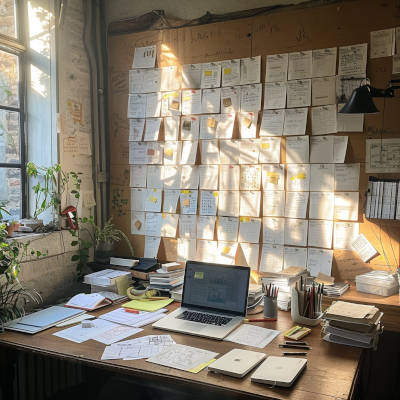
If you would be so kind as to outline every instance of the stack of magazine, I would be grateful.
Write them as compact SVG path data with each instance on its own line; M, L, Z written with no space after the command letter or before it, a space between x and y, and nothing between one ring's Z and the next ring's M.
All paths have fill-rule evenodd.
M368 305L352 303L340 301L336 301L325 311L322 332L323 339L330 342L364 348L376 348L380 334L383 328L380 323L383 313L376 307L372 305Z
M161 268L156 270L155 273L150 274L150 283L149 288L156 289L167 292L169 292L175 288L182 286L184 278L184 266L178 263L169 263L163 264Z
M349 288L349 284L346 282L339 282L329 286L324 286L323 293L324 295L329 296L340 296L346 292Z

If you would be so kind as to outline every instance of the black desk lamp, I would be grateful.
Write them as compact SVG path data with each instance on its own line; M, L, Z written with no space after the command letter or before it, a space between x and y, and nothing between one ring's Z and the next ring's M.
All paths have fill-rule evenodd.
M372 87L368 84L362 85L358 88L353 91L351 96L349 100L343 107L339 112L340 113L350 114L355 113L359 114L361 113L368 114L375 113L379 112L374 103L372 99L374 97L394 97L394 89L400 89L400 86L393 86L394 83L400 83L400 79L389 80L389 87L385 89L380 89Z

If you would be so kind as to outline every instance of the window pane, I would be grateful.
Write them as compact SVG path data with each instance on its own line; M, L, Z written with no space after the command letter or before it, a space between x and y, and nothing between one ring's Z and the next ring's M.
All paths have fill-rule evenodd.
M0 163L17 163L20 161L19 154L20 143L19 126L19 113L15 112L9 112L4 110L0 110Z
M19 104L18 93L19 76L18 69L18 56L1 51L0 52L0 105L10 106L14 107L18 107Z
M16 38L17 37L16 33L15 10L15 0L0 0L0 33L9 36Z
M6 219L21 219L21 174L20 169L14 168L0 168L0 202L6 201L6 209L10 212L11 216L3 215ZM5 182L5 185L2 183Z

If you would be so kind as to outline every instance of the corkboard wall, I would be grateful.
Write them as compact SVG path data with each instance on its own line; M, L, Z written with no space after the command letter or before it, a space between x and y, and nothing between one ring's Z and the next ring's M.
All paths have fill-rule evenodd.
M177 65L216 61L262 55L262 82L265 75L265 55L365 43L370 43L370 31L400 26L400 4L394 0L358 0L338 3L330 5L289 10L252 18L184 28L159 31L150 31L109 37L109 102L110 124L110 193L111 215L115 224L123 230L131 240L137 256L143 256L144 237L130 234L130 200L128 150L129 127L127 117L128 85L128 72L131 66L135 47L157 44L157 66ZM399 260L400 221L376 220L366 220L364 216L365 196L368 177L365 173L365 139L370 138L400 138L400 93L396 92L396 98L385 100L385 112L365 116L364 133L338 133L350 137L345 163L361 163L359 220L360 230L381 253L383 246L391 264ZM372 268L383 269L387 263L382 255L366 265L351 251L335 250L332 273L338 279L349 279ZM392 57L368 59L367 74L374 87L385 87L392 76ZM160 260L174 260L176 256L176 239L162 238L159 253ZM380 177L399 178L400 174L373 174ZM378 109L383 110L383 99L375 99ZM127 254L126 248L120 246L120 254ZM308 121L306 134L310 134L311 125ZM238 137L237 126L233 137ZM285 147L284 136L281 147ZM161 132L159 140L164 140Z

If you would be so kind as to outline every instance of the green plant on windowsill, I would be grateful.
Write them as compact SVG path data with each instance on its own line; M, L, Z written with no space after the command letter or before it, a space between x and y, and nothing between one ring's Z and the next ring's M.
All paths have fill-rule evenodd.
M4 214L10 215L10 214L6 208L5 209L7 202L5 201L1 201L0 204L0 223L3 220L4 216Z

